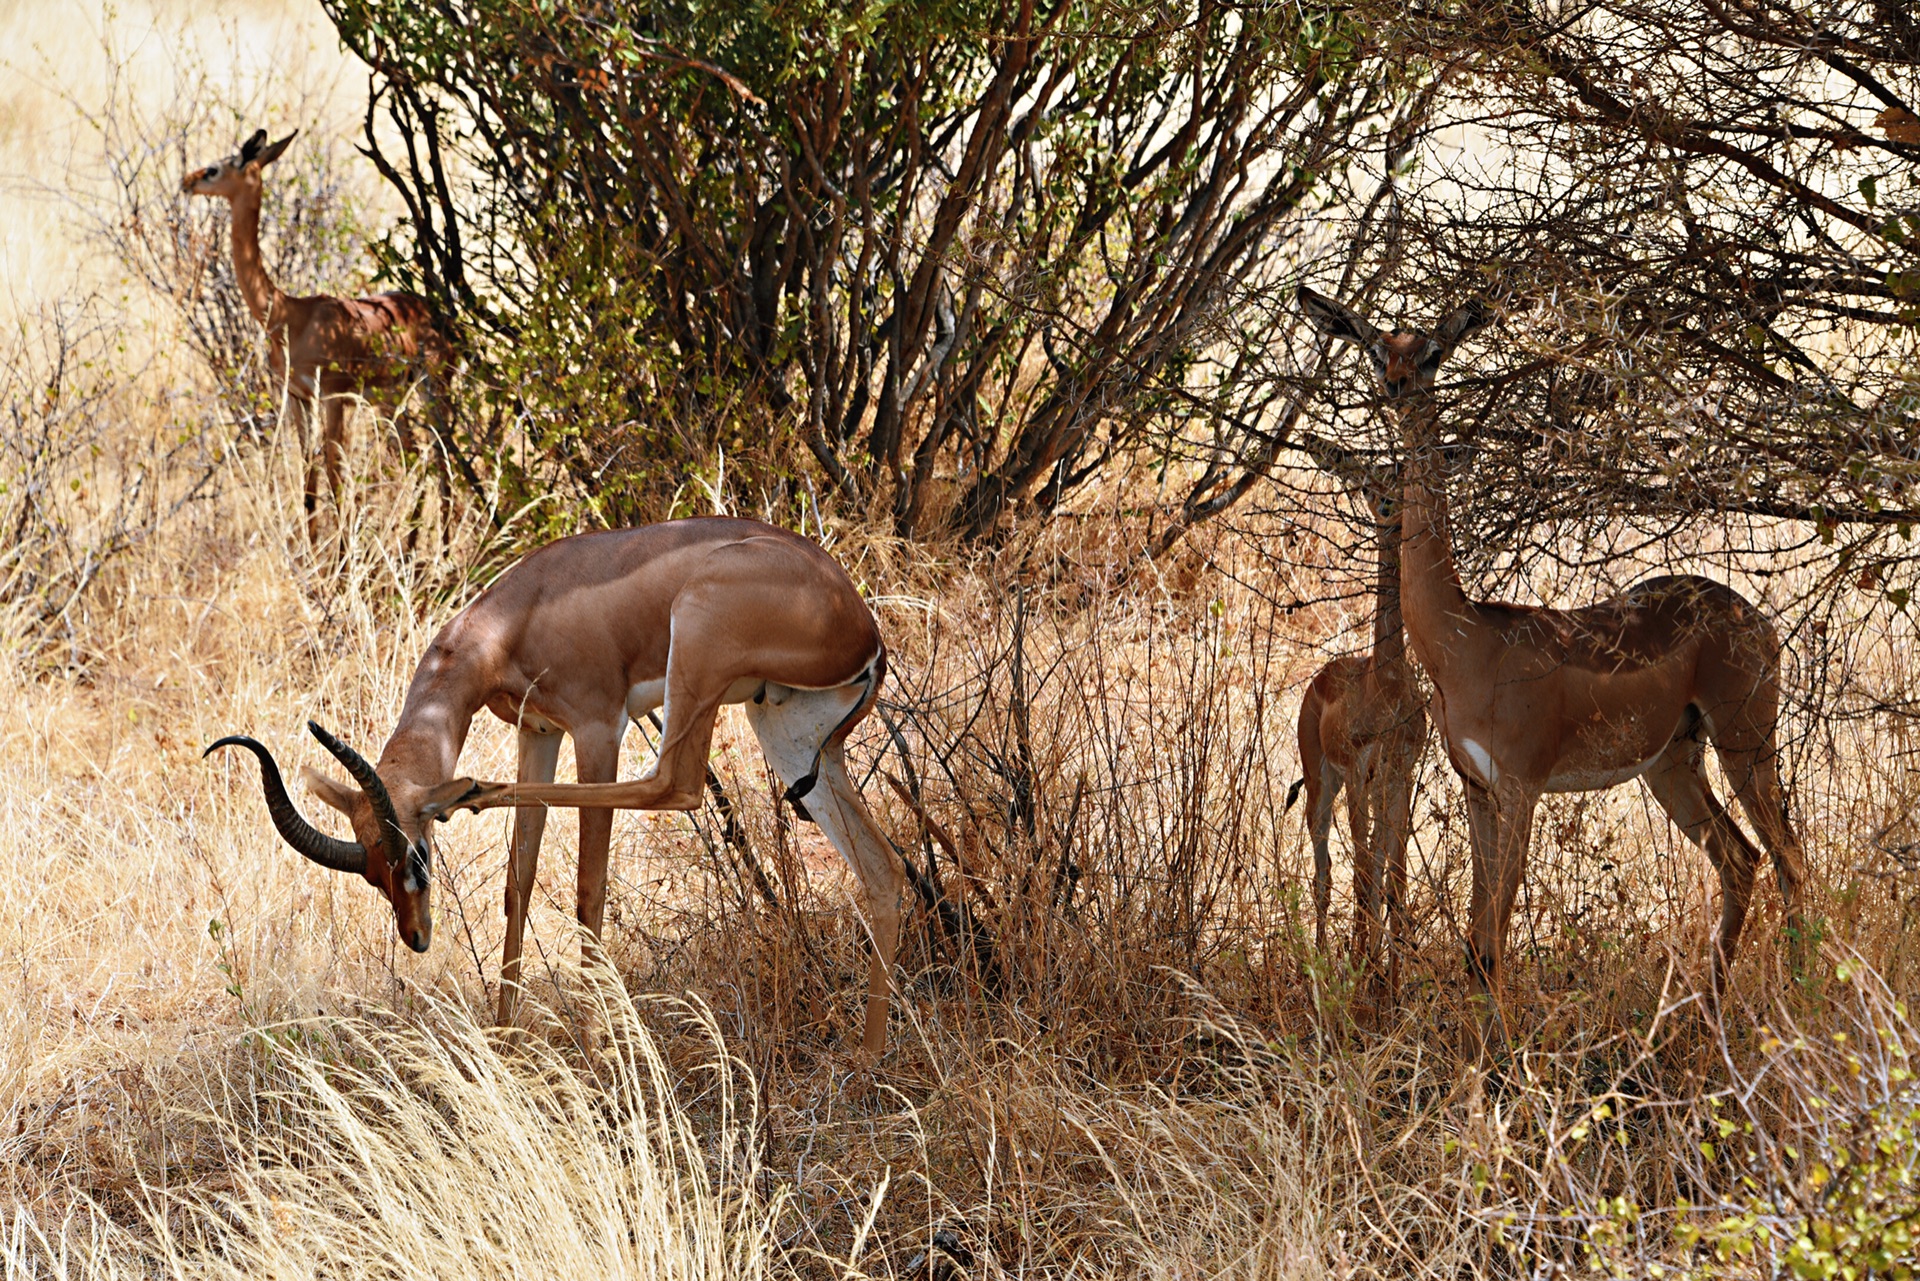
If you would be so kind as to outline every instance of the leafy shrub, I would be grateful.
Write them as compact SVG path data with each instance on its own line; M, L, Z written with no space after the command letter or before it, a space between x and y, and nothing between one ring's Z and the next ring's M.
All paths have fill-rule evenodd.
M1213 463L1188 499L1196 502L1272 460L1272 441L1250 426L1279 394L1260 359L1285 311L1247 305L1311 248L1317 203L1340 189L1371 132L1408 106L1419 77L1369 54L1366 29L1339 10L1241 4L937 3L557 7L525 0L465 0L401 10L369 0L331 0L327 7L348 45L374 69L374 98L406 140L400 152L368 123L367 149L409 209L386 243L389 268L455 316L495 393L485 444L498 451L518 432L525 449L501 457L529 496L564 477L603 521L659 513L725 460L750 489L783 490L806 458L849 501L884 506L903 535L947 528L984 536L1013 514L1049 512L1119 459L1190 452Z

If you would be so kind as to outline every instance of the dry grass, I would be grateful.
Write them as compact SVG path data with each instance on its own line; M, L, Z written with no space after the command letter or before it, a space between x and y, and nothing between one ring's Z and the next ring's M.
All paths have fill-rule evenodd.
M912 915L892 1051L869 1082L848 1079L863 961L850 884L815 836L786 819L741 726L725 720L717 760L745 834L729 843L715 814L622 817L616 828L608 971L573 968L571 817L556 816L533 919L541 1017L511 1035L484 1029L498 952L506 818L465 816L441 830L440 946L423 958L399 948L372 892L299 862L271 836L245 763L199 757L204 742L245 730L306 761L305 718L377 747L426 640L512 549L469 512L424 567L396 550L418 486L363 430L341 556L310 553L296 517L299 461L286 441L231 439L206 379L161 343L121 342L114 309L99 303L75 350L105 374L58 406L81 445L47 465L33 581L8 576L0 741L0 1275L1053 1275L1471 1277L1586 1270L1769 1274L1809 1222L1885 1192L1882 1217L1912 1208L1912 1090L1913 902L1902 874L1913 796L1898 722L1794 723L1792 761L1825 944L1815 964L1790 973L1775 893L1764 889L1736 980L1745 1005L1717 1037L1696 1013L1714 893L1706 865L1633 788L1547 806L1514 934L1508 1017L1523 1036L1515 1063L1492 1083L1458 1061L1465 1006L1457 952L1467 868L1457 786L1433 758L1421 778L1408 989L1394 1011L1364 1009L1347 965L1307 947L1301 819L1283 812L1298 691L1319 662L1366 631L1338 579L1356 570L1337 524L1285 541L1265 527L1215 532L1156 569L1131 559L1137 533L1120 514L1058 524L992 559L961 563L840 525L823 531L877 604L897 676L854 748L884 826L943 879L954 913ZM1893 697L1908 690L1907 632L1868 615L1849 680ZM505 774L511 735L483 717L467 750L475 773ZM1740 585L1791 600L1790 582ZM1581 584L1530 583L1558 600ZM54 411L15 396L32 424Z
M638 1007L597 975L575 989L588 1003L600 1037L590 1056L566 1056L534 1037L492 1038L456 1007L430 1003L411 1021L313 1019L281 1025L237 1044L217 1079L200 1081L208 1111L175 1120L205 1165L186 1187L156 1181L125 1190L115 1204L82 1200L59 1217L18 1215L6 1248L12 1269L86 1275L309 1277L319 1266L341 1275L483 1276L540 1273L565 1276L754 1277L768 1274L782 1197L763 1198L755 1156L752 1105L710 1022L680 1009L710 1047L705 1063L669 1065ZM512 1177L534 1161L547 1177Z
M167 116L199 118L209 132L202 140L224 151L261 121L289 122L337 139L355 128L358 75L340 52L320 7L297 0L143 0L105 5L95 0L7 0L0 4L0 65L6 72L0 92L0 194L7 216L0 228L0 267L8 286L0 300L0 315L31 314L36 305L67 296L78 283L115 288L120 272L90 249L83 220L75 219L72 201L97 199L115 178L99 162L109 106L120 125Z

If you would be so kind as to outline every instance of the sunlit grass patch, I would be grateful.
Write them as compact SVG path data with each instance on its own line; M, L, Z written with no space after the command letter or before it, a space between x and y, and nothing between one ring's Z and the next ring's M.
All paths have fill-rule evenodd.
M766 1187L756 1158L753 1079L728 1055L708 1014L698 1005L652 1002L644 1013L602 969L572 976L566 1013L538 1008L532 1032L504 1032L483 1026L457 1001L434 999L408 1020L380 1014L267 1025L242 1032L229 1076L209 1078L197 1104L175 1099L176 1123L218 1152L217 1174L188 1180L179 1169L155 1171L111 1206L82 1194L46 1218L36 1207L17 1206L1 1220L5 1275L156 1275L182 1277L505 1276L755 1278L776 1272L773 1230L783 1195ZM706 1050L700 1060L670 1066L650 1021L683 1022Z

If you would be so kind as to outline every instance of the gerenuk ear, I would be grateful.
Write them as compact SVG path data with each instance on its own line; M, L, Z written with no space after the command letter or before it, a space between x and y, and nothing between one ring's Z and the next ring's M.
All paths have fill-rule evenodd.
M263 167L278 159L297 135L298 129L264 149L257 158L257 163Z
M1447 316L1436 329L1434 337L1446 350L1451 351L1467 334L1490 323L1495 317L1495 311L1491 302L1482 297L1476 297Z
M351 815L352 799L359 795L358 789L337 781L309 767L302 767L301 780L311 794L328 806L345 815Z
M1362 345L1372 344L1379 336L1379 330L1350 309L1303 286L1297 288L1297 297L1304 314L1323 333Z
M267 131L263 128L257 130L243 143L239 153L239 158L242 164L250 163L257 158L267 138Z

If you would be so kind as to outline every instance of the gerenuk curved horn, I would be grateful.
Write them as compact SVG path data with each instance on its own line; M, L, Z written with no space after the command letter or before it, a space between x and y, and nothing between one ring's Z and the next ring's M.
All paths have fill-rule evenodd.
M203 751L203 759L213 751L226 746L241 746L252 752L259 760L268 812L277 830L290 846L310 860L330 870L364 874L367 854L359 843L330 837L316 829L303 818L288 793L277 765L268 749L256 740L242 735L231 735L218 740Z
M390 864L398 864L406 855L406 840L388 791L375 769L364 757L315 722L309 721L307 726L313 735L345 768L369 800L383 837L384 854Z

